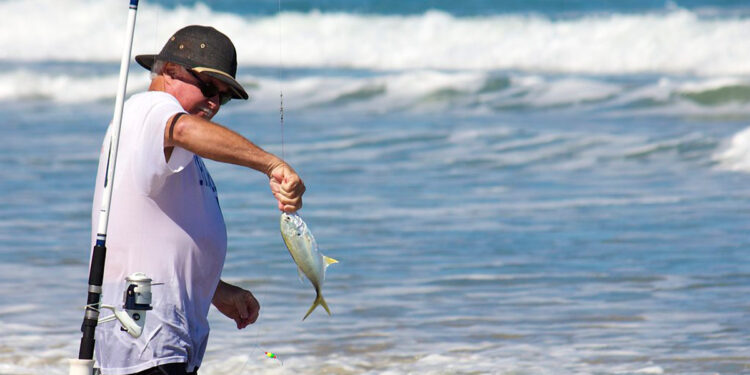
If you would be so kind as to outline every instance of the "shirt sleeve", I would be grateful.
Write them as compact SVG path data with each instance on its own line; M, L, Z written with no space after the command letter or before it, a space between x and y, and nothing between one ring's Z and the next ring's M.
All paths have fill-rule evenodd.
M134 172L139 183L148 196L159 191L167 177L181 171L192 162L194 154L178 146L174 147L168 163L165 157L164 152L164 135L168 122L173 115L184 111L175 98L168 94L154 92L148 103L152 106L146 112L137 142L141 149L136 151L134 162Z

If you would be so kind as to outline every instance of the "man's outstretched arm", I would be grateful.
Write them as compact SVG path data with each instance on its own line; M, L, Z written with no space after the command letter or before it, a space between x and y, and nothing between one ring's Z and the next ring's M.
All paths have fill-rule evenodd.
M269 178L270 189L279 203L279 209L288 212L298 211L302 206L302 196L305 191L305 185L293 168L276 156L264 150L233 130L195 115L182 115L172 127L172 117L168 120L164 137L165 156L171 154L171 149L175 146L179 146L200 156L217 161L239 165L254 169L266 174Z

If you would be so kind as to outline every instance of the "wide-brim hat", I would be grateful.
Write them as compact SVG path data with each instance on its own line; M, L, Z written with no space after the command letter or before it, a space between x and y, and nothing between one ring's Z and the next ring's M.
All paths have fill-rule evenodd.
M166 43L159 54L136 55L135 61L150 71L157 60L176 63L196 72L206 74L227 84L231 89L235 99L248 99L248 95L240 83L236 81L237 57L235 48L231 40L225 35L212 27L195 25L191 25L178 30Z

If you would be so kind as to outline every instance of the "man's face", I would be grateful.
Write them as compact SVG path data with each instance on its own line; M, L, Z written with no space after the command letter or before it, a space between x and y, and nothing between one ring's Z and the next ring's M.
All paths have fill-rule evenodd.
M168 76L167 81L168 92L175 96L182 106L188 113L202 117L209 120L218 112L221 106L222 97L231 97L231 92L229 86L223 82L207 75L187 70L183 67L169 63L165 68L166 75ZM213 94L211 97L206 97L206 93Z

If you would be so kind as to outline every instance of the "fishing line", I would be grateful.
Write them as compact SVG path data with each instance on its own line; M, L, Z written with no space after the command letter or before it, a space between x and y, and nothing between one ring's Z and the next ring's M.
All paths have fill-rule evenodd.
M282 61L282 25L281 4L281 0L278 0L278 11L277 15L278 33L279 57L278 79L279 81L280 103L280 107L279 111L280 115L281 146L282 160L285 160L284 139L284 118L283 95L282 72L283 68Z
M281 148L282 160L285 160L284 139L284 117L283 96L282 73L283 68L282 63L282 30L281 13L282 7L281 0L277 0L278 7L277 18L278 34L279 56L278 70L279 92L280 104L279 109L281 141ZM255 348L262 353L268 358L278 360L282 367L284 362L273 353L265 350L260 347L260 332L261 328L259 324L256 333Z
M281 0L277 0L278 8L277 16L279 55L278 71L279 91L279 95L280 103L279 107L281 142L281 150L282 160L285 160L284 137L284 117L283 94L282 72L283 70L283 52L282 43L283 39L282 35L282 7ZM264 354L268 358L278 360L282 367L284 362L273 353L265 350L260 347L260 325L256 331L256 349Z
M278 360L282 367L284 362L273 353L261 348L260 343L260 334L262 322L259 311L258 317L255 324L255 331L254 348L258 353L262 353L266 358ZM251 359L249 357L239 372L239 373L243 373ZM266 293L260 291L258 294L258 301L263 300L262 296ZM264 278L268 275L264 275Z
M279 56L278 68L279 96L280 101L279 110L279 114L281 142L281 152L282 160L285 160L284 137L284 116L283 93L282 74L283 68L282 61L283 63L282 32L281 11L282 9L281 0L278 0L277 24L278 28L278 42L279 48L278 52ZM260 315L256 324L255 339L255 345L254 349L259 353L262 353L266 358L276 360L283 367L283 361L274 353L263 349L260 345L260 336L261 326ZM250 360L249 358L245 363L239 373L243 373ZM263 291L257 295L261 299L263 293Z
M254 349L257 353L262 354L267 358L277 360L283 367L283 361L274 353L268 351L261 347L260 344L261 339L260 334L262 323L260 312L256 321L253 325L255 326ZM242 374L248 365L252 358L248 358L238 373ZM263 296L267 293L261 291L258 294L257 298L259 302L263 300ZM267 275L263 271L263 278L267 280Z

